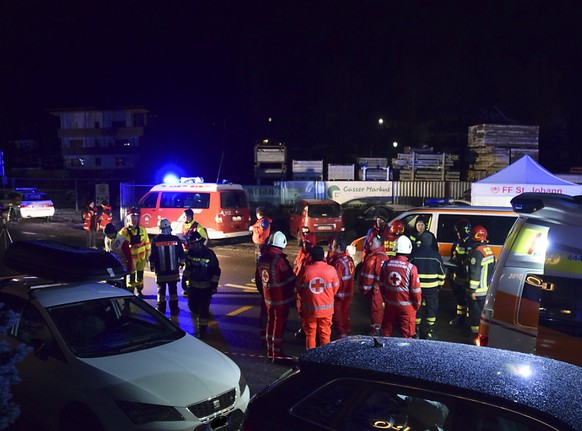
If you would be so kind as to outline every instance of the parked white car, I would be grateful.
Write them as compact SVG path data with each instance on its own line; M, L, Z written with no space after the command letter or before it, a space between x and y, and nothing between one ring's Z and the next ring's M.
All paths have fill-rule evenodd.
M22 218L46 218L47 220L55 215L55 210L53 202L45 192L41 192L34 188L17 188L15 191L8 193L7 198L11 203L10 214L10 219L16 220Z
M52 282L33 277L19 277L0 286L0 304L19 313L19 318L8 334L0 337L13 346L23 342L34 351L16 366L22 381L12 387L15 402L20 406L22 419L44 430L73 431L164 430L183 431L219 429L224 430L238 429L249 401L250 391L238 366L227 356L188 334L144 301L125 290L107 283L94 281ZM106 262L112 255L96 250L80 250L77 255L87 254L73 259L79 267L88 258L97 265L104 265L113 278L119 273L116 262ZM22 257L34 247L20 247L15 243L6 251L5 262L9 265L16 263L22 269ZM54 255L74 252L55 248ZM41 269L46 276L52 269L41 264ZM82 276L72 270L72 278L77 279ZM48 248L41 244L39 253Z

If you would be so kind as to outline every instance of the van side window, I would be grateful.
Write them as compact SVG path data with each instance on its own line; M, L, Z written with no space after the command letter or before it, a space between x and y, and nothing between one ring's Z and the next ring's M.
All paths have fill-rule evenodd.
M503 245L507 236L517 217L510 217L494 215L489 215L439 214L439 226L437 232L437 241L440 243L451 243L455 241L456 237L454 226L457 221L463 219L468 219L473 227L480 225L487 228L489 243L493 245Z
M210 193L184 193L184 198L183 200L184 208L207 209L210 205Z
M152 193L148 193L142 200L138 205L142 208L155 208L157 203L158 195L157 191Z
M246 208L248 205L246 195L244 191L239 190L237 191L226 191L221 193L220 196L221 208L230 209Z

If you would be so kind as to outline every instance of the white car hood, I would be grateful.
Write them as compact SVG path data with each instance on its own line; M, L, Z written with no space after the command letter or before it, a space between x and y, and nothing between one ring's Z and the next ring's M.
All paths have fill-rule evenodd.
M78 358L84 363L92 367L94 371L100 374L99 381L107 387L93 388L109 391L112 398L140 402L184 407L197 402L211 398L237 387L240 376L240 370L234 362L222 353L189 335L164 345L133 352L98 358Z

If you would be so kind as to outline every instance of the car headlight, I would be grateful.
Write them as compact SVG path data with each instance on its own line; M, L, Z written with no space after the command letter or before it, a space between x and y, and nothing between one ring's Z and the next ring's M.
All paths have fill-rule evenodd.
M242 373L241 371L241 373L238 384L240 396L242 397L243 394L247 387L246 381Z
M181 413L177 411L174 407L135 402L116 400L117 404L131 420L135 425L142 425L150 422L159 421L181 421L185 420Z

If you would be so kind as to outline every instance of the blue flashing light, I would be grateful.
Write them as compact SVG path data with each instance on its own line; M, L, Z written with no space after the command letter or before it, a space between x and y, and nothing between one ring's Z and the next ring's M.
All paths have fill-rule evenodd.
M173 173L169 173L164 176L163 181L164 184L179 184L180 180L179 180L178 176Z

